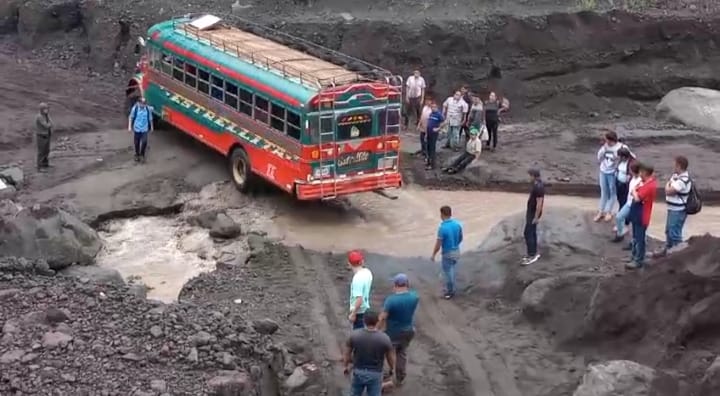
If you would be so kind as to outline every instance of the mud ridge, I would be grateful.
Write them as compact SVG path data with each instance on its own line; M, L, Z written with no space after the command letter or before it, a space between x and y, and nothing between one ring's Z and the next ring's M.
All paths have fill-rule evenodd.
M184 203L175 203L168 206L156 206L148 205L139 207L125 208L99 214L99 215L87 222L91 227L96 228L101 227L103 223L114 220L133 218L144 216L170 216L180 214L184 208Z

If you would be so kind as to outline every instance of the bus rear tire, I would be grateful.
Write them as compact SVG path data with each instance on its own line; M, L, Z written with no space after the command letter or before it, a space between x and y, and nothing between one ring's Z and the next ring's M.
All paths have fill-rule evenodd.
M237 190L243 193L249 193L252 187L254 178L252 173L251 164L248 156L244 149L240 148L234 149L229 157L229 168L231 179Z

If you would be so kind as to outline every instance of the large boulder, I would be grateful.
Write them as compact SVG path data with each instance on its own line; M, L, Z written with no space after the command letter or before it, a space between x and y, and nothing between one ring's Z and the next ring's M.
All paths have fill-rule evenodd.
M21 188L24 182L24 174L21 168L16 166L12 166L4 169L0 170L0 179L4 181L7 184L14 186L16 188Z
M44 258L52 269L57 270L65 268L73 264L86 265L92 264L102 245L99 236L92 228L75 217L64 211L56 208L37 205L31 208L21 208L3 204L3 209L0 213L0 255L22 257L33 260Z
M124 286L125 284L121 274L117 271L113 269L100 267L92 265L90 266L73 266L66 268L59 272L59 274L80 279L86 279L98 283L113 284L117 286Z
M623 360L615 360L589 365L580 385L573 394L573 396L663 396L678 395L679 383L667 375L651 368L631 361Z
M681 123L693 127L716 131L720 131L720 91L696 87L682 87L674 90L665 95L661 101L656 107L656 111L659 118Z

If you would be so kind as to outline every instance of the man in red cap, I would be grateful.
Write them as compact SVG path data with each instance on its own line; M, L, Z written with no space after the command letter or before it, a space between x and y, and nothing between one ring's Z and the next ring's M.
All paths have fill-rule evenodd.
M348 263L354 274L352 278L350 289L350 309L349 320L353 325L353 329L362 329L364 326L363 318L364 314L370 307L370 295L373 278L371 271L364 266L364 259L363 254L359 251L355 250L348 253Z

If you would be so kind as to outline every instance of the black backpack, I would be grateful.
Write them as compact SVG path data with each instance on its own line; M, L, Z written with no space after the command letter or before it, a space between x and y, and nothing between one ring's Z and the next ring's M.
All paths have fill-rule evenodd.
M685 206L685 212L689 215L694 215L698 213L702 210L702 199L699 193L696 188L696 184L691 178L687 178L686 184L688 180L691 184L691 187L684 200Z

